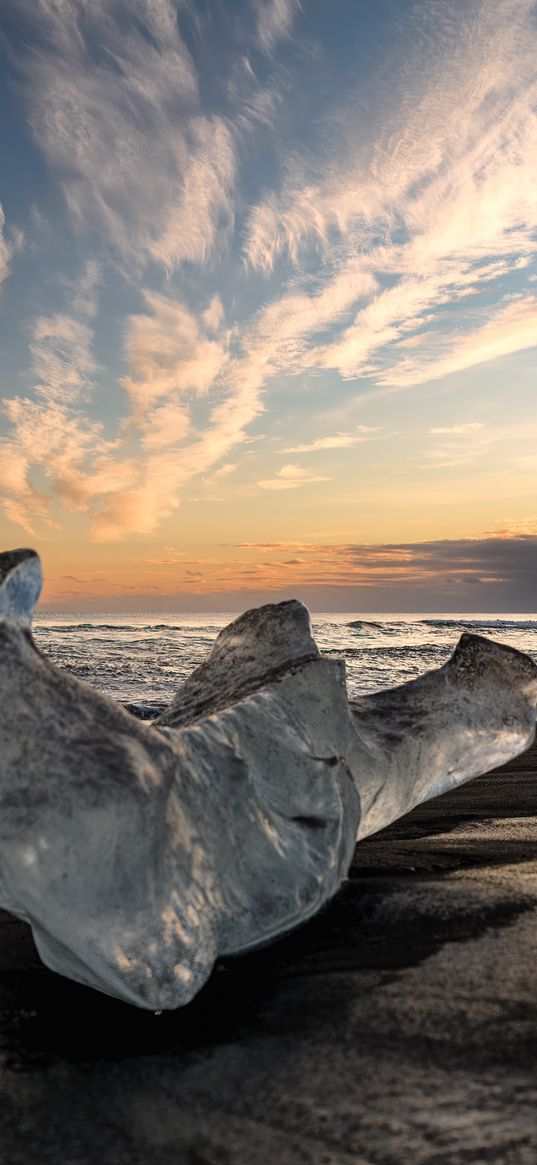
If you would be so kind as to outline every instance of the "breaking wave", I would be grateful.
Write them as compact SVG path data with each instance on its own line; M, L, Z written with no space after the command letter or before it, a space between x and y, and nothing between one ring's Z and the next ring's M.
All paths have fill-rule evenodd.
M166 614L133 613L125 616L64 613L65 615L38 616L32 628L36 644L54 663L121 702L133 714L150 722L175 696L178 689L195 667L206 659L217 634L234 616L212 612L205 615ZM324 657L344 659L347 685L350 697L404 683L430 669L442 666L453 652L460 634L470 631L502 640L537 658L537 616L467 615L456 616L400 615L359 619L351 613L340 615L330 612L313 618L315 639Z
M370 635L374 634L391 635L400 633L401 629L409 625L401 621L390 622L361 620L353 620L345 624L346 627L356 633Z
M537 620L493 619L425 619L420 621L423 626L439 629L449 629L478 632L479 631L487 632L496 631L514 632L529 631L537 631Z

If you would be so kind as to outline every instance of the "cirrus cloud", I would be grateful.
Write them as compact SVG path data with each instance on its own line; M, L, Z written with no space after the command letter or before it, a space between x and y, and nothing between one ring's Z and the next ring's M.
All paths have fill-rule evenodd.
M41 0L37 10L30 0L21 0L18 13L26 15L33 49L22 67L26 73L31 125L37 142L59 179L72 220L80 230L95 225L122 258L142 267L152 259L169 271L186 261L202 262L232 224L236 151L230 127L222 116L200 113L198 74L179 27L183 8L172 0L97 0L89 6L82 0L59 5L53 0Z
M288 464L279 469L273 479L261 480L257 482L257 486L262 489L276 491L294 489L300 486L308 484L328 481L330 478L323 475L317 475L299 466L292 464Z
M5 216L1 203L0 206L0 286L4 282L8 275L10 270L10 262L12 254L12 249L5 237Z
M535 0L507 0L498 7L485 0L411 4L388 75L377 61L363 82L331 76L324 116L300 123L300 54L288 51L279 72L277 55L300 15L307 29L308 8L290 0L246 0L244 29L231 20L224 52L212 58L209 49L211 23L219 37L218 6L209 4L207 18L179 0L16 1L27 39L18 49L32 132L69 209L69 243L97 254L121 306L109 327L96 311L97 281L88 262L63 311L54 302L26 325L33 371L28 393L6 399L2 470L8 513L18 523L59 522L62 508L88 512L93 538L111 541L132 533L151 533L176 510L194 477L212 474L203 484L219 481L256 416L271 408L271 383L286 399L332 393L349 381L372 381L371 391L414 388L529 349L537 343L537 304L532 282L537 245L537 37ZM328 453L360 445L378 426L355 428L335 410L330 424L343 430L302 440L279 428L286 454ZM491 436L463 422L427 453L428 462L447 468L484 455ZM329 479L290 465L256 483L264 491L292 490ZM105 408L99 344L105 353L121 349L123 360ZM7 270L11 246L0 233L0 279ZM322 59L323 44L308 45Z

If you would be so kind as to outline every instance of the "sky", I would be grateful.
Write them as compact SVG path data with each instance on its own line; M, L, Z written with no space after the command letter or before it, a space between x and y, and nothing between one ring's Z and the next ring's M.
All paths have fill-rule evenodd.
M237 610L294 596L318 611L537 611L537 0L264 0L3 0L0 15L0 542L4 548L33 545L44 559L44 607L71 610Z

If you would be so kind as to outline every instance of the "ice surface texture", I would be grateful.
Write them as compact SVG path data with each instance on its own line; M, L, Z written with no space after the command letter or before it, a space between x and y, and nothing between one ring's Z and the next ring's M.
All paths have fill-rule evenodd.
M174 1008L188 1002L207 979L217 956L243 952L279 936L314 914L334 894L349 868L356 840L381 828L417 804L511 758L531 743L535 726L537 668L526 655L476 636L464 635L447 665L411 683L348 703L343 663L321 658L312 638L307 610L295 600L248 611L219 634L210 657L185 683L172 704L154 725L137 720L119 705L52 665L35 647L28 624L40 587L40 561L32 551L18 550L0 556L0 905L30 922L42 961L57 972L146 1009Z

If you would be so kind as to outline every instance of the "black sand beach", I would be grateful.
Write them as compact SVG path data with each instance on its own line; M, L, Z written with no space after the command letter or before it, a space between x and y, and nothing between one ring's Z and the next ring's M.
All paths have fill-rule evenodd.
M537 1148L537 754L536 746L512 763L426 805L358 847L348 882L324 913L293 936L260 953L220 965L202 994L185 1010L155 1016L126 1006L55 976L40 964L27 926L0 912L0 1154L3 1165L84 1165L95 1162L119 1165L236 1165L469 1165L536 1165Z

